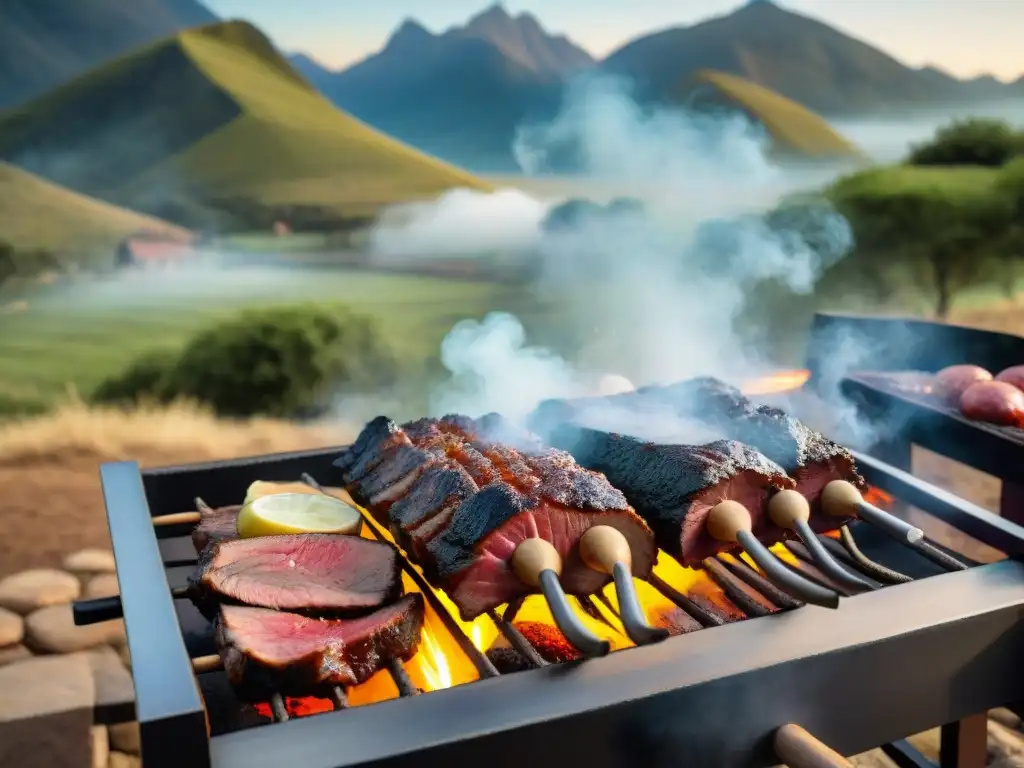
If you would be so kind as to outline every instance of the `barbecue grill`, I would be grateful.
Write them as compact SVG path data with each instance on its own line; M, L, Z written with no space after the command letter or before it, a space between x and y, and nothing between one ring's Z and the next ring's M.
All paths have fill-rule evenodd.
M995 372L1024 362L1024 337L1003 333L913 319L821 313L815 316L807 359L811 386L821 389L835 386L871 420L889 429L883 440L864 449L901 469L911 471L911 444L916 444L1003 480L1000 515L1024 524L1024 430L988 424L964 418L957 410L937 405L915 394L913 372L934 373L949 365L974 364ZM843 370L832 370L835 349L844 342L853 342L851 348L865 351L864 360L843 360Z
M592 598L572 599L572 609L615 651L601 658L550 664L524 621L554 627L543 600L531 598L465 624L442 592L432 589L416 566L405 561L405 588L423 593L428 606L426 631L417 656L330 700L274 698L257 706L239 704L223 673L204 661L214 652L210 625L179 592L197 561L187 525L154 525L154 519L194 508L196 497L213 507L237 504L255 480L332 483L339 448L142 471L133 461L104 464L101 477L121 592L120 597L78 602L75 621L82 624L124 616L131 656L144 764L149 768L182 765L219 768L295 765L312 768L438 764L562 766L568 759L600 768L631 766L769 766L781 762L771 737L787 724L797 724L844 755L880 746L901 766L928 765L902 738L941 724L944 768L974 768L984 764L985 711L1024 700L1024 529L868 455L855 456L877 505L895 498L924 510L1010 556L990 565L972 563L935 545L909 546L862 522L851 524L841 539L821 537L822 546L869 582L871 589L856 595L818 571L806 546L796 542L772 548L795 571L846 596L838 610L801 604L766 581L752 561L724 554L697 572L670 563L636 588L650 619L678 635L639 646L628 640L611 587ZM501 673L490 650L495 644L514 649L525 670ZM383 529L366 516L366 535L388 538Z

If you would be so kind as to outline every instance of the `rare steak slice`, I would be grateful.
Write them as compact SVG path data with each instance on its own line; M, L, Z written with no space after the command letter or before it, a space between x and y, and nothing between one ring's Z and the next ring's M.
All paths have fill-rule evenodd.
M216 639L228 678L242 698L249 701L264 701L275 693L293 697L328 696L331 686L351 686L364 682L391 660L408 660L416 653L424 620L424 599L419 593L409 595L366 616L344 619L315 619L292 613L267 609L224 605L217 621Z
M197 553L200 553L213 543L237 538L237 519L241 509L240 505L200 509L200 521L193 530L191 535L192 541Z
M716 540L707 532L705 524L710 510L721 501L732 500L739 502L751 513L755 535L766 544L773 544L782 538L782 531L772 524L764 513L766 499L775 491L794 487L794 483L779 466L757 451L739 442L724 440L702 445L666 445L649 443L630 437L576 427L563 427L552 434L556 444L570 446L578 461L585 466L604 473L612 484L621 489L640 515L651 525L660 546L687 566L698 566L707 557L735 548L735 544Z
M464 620L469 621L488 610L535 591L516 576L511 564L517 545L529 538L541 538L551 543L563 558L561 585L568 594L588 595L598 591L608 582L608 576L586 566L579 555L579 539L594 525L609 525L623 533L631 549L633 575L648 578L657 555L652 531L628 505L624 497L601 476L578 467L569 488L550 488L526 494L506 482L496 482L480 490L455 508L443 529L427 542L421 563L429 576L448 593Z
M197 571L190 581L190 594L199 609L209 618L216 614L218 604L230 603L293 611L314 615L343 615L367 612L393 600L402 594L401 565L397 551L390 544L348 535L318 534L299 534L228 540L214 544L201 554Z

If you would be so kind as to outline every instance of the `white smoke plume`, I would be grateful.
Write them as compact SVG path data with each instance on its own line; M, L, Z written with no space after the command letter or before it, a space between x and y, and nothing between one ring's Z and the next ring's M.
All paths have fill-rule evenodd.
M551 125L524 127L515 145L516 155L527 174L544 175L569 153L583 169L583 180L643 190L643 209L623 208L573 220L561 227L543 226L558 201L543 202L510 190L489 194L458 190L433 203L403 210L404 219L381 223L372 239L377 250L441 256L460 251L500 250L532 259L539 277L532 289L558 301L564 311L564 322L588 333L589 340L570 362L527 343L522 324L510 314L495 314L457 324L444 341L440 355L452 378L434 396L433 411L478 415L491 411L522 418L543 399L592 393L601 377L616 373L639 385L670 382L696 375L717 375L732 381L763 372L768 362L745 346L733 328L754 282L773 279L796 293L811 291L819 274L851 246L850 228L838 214L822 208L812 223L816 248L791 232L768 226L760 213L779 200L780 195L805 183L769 161L766 134L739 114L697 114L679 110L644 111L635 104L623 82L593 78L571 90L561 113Z

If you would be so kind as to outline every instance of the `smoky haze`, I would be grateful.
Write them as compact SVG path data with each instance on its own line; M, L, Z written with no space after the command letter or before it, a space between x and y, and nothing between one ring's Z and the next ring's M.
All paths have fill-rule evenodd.
M666 383L697 375L716 375L732 381L763 373L772 363L743 341L733 324L746 306L749 289L763 280L775 281L794 293L809 293L822 272L847 252L853 243L847 221L830 209L818 206L796 230L768 226L762 213L786 193L822 183L832 171L790 171L769 161L766 133L740 115L640 110L623 81L593 78L571 89L560 113L551 124L522 127L514 149L525 174L538 177L554 172L557 160L571 154L580 171L572 181L637 189L644 208L622 206L553 227L544 225L547 217L564 198L541 200L511 189L487 194L458 189L432 204L407 207L375 229L370 242L377 252L430 256L458 250L497 250L531 260L537 276L527 289L560 305L559 322L575 328L586 341L570 360L530 343L519 319L504 312L458 322L442 343L441 360L452 376L433 395L433 413L458 412L473 416L495 411L521 421L542 399L590 394L609 385L609 375L624 377L634 384ZM808 224L818 233L818 246L812 249L801 233ZM614 414L595 415L606 429Z

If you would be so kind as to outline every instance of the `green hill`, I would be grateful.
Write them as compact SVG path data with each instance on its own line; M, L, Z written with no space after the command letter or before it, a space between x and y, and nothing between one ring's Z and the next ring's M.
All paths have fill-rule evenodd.
M699 85L710 86L715 100L740 109L763 126L773 140L775 149L781 154L804 158L855 158L863 155L857 147L841 135L823 118L784 96L737 76L710 70L699 71L693 80Z
M216 16L196 0L3 0L0 4L0 108L17 105L79 75L89 68L132 49L188 27L210 23L216 20Z
M477 178L387 137L335 108L299 75L260 31L245 22L231 21L185 31L102 66L18 110L0 115L0 158L86 194L193 225L199 209L272 217L300 207L341 219L366 217L383 205L434 195L454 186L486 188Z
M186 237L189 233L168 223L102 202L58 186L5 163L0 163L0 240L9 243L19 250L43 250L72 256L109 253L112 259L115 246L126 235L141 231L166 233L178 237Z

